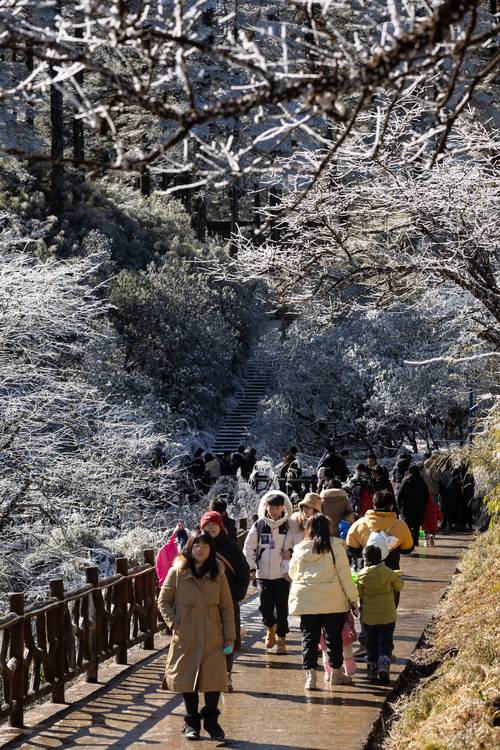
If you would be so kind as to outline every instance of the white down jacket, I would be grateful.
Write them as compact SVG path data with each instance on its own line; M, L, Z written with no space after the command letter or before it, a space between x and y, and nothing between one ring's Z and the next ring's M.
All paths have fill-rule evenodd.
M288 575L289 561L282 559L282 551L293 549L289 520L293 509L290 501L286 495L276 490L272 490L263 496L260 502L258 512L258 521L254 523L249 531L245 541L243 551L251 570L256 570L258 579L274 580ZM283 496L284 504L284 512L281 518L275 521L266 515L267 499L268 494L279 494Z

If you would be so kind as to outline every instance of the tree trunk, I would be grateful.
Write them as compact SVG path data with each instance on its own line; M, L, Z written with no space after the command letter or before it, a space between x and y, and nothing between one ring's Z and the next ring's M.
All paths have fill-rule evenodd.
M232 183L230 189L230 204L231 226L230 253L232 255L236 255L237 249L237 245L234 236L237 231L239 220L239 191L237 183Z
M194 212L192 220L198 241L205 242L206 236L206 193L204 193L195 197L194 206Z
M75 166L83 163L85 159L85 149L84 126L84 122L82 118L73 117L72 139L73 145L73 157ZM80 87L83 87L84 79L84 71L80 71L75 77ZM76 37L79 38L83 38L83 28L77 27L74 32Z
M149 197L151 193L151 175L149 170L150 169L146 168L140 173L139 184L141 194L145 197Z
M63 109L63 96L61 88L55 85L51 85L50 90L50 110L51 132L51 159L52 163L51 180L51 210L54 215L59 215L63 204L63 189L62 185L64 174L64 168L62 162L64 154L64 132ZM55 11L60 15L62 0L57 0ZM50 68L50 76L55 78L56 72L52 66Z

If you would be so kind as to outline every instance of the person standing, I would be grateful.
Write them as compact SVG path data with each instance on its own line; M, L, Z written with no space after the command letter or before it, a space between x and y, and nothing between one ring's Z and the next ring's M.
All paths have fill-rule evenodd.
M248 563L238 544L230 539L225 529L223 517L217 511L209 511L202 516L199 526L201 530L209 534L214 542L218 560L223 564L229 585L233 602L236 635L234 649L240 651L241 645L240 630L241 626L240 613L240 602L245 598L250 580L250 575ZM229 692L233 692L232 671L234 652L226 656L227 668L227 679Z
M324 634L331 672L330 680L333 685L350 684L353 679L342 672L343 656L342 632L350 606L357 610L358 592L352 580L348 559L342 541L331 535L330 520L322 514L315 514L306 521L304 540L294 547L289 573L292 580L290 589L289 606L290 614L301 616L301 624L303 648L303 667L306 673L305 689L315 689L319 647L322 630Z
M322 468L327 468L331 469L335 477L341 482L345 482L349 476L347 465L345 459L337 454L334 446L330 443L325 453L318 464L317 469L318 470Z
M386 566L382 560L382 554L380 548L374 545L368 545L363 551L363 557L365 565L358 574L358 588L361 604L361 619L366 639L367 655L367 676L370 681L378 680L383 684L389 683L391 657L393 649L393 639L396 620L396 597L403 588L404 583L400 576L399 571L394 571Z
M223 567L217 560L215 546L209 534L195 531L190 537L182 554L177 557L162 586L158 600L158 608L167 626L172 633L162 688L182 694L185 708L183 735L188 740L199 740L202 717L205 729L213 740L224 740L224 732L218 722L220 693L227 691L227 675L224 651L233 650L236 633L231 593ZM199 692L205 693L205 705L199 713Z
M288 599L289 591L288 562L293 546L290 531L289 520L292 513L292 506L290 500L282 491L270 490L261 499L258 512L258 519L252 526L246 538L243 551L249 565L251 580L257 581L260 597L260 609L263 623L266 627L265 646L269 650L277 643L277 654L286 654L286 636L289 631L288 622Z
M411 465L404 477L399 489L397 499L398 508L401 516L411 530L414 546L418 548L420 528L424 517L428 494L428 490L427 485L421 476L418 465Z

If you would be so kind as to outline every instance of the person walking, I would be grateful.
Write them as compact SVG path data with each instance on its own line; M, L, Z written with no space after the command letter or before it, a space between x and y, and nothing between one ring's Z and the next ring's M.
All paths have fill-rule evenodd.
M322 512L322 500L320 496L315 493L307 493L302 501L298 503L299 510L294 512L291 516L290 521L290 527L291 543L293 547L304 539L305 525L307 521L312 515Z
M263 623L266 628L265 647L271 650L277 643L277 654L286 654L286 636L289 631L288 622L288 602L289 588L288 567L293 545L290 532L289 520L292 513L292 505L287 495L277 490L270 490L261 499L258 511L258 519L252 526L246 538L243 551L249 565L251 579L258 584L260 599L260 609Z
M320 494L322 502L322 512L330 519L333 536L339 536L338 527L346 511L352 513L353 507L349 499L346 491L342 489L339 480L332 480L328 489L323 489Z
M379 492L375 494L373 502L374 508L366 513L364 517L360 518L354 522L348 531L346 540L348 549L354 557L359 557L362 553L363 548L366 547L371 533L384 531L388 536L394 536L398 541L392 548L384 562L387 567L396 570L400 568L400 554L410 555L414 548L413 538L410 529L405 521L397 518L394 508L394 496L387 492Z
M393 571L384 564L380 547L373 545L368 545L363 551L363 557L365 565L358 574L358 588L361 605L361 620L366 638L367 656L367 678L371 681L379 680L381 684L388 684L390 677L390 665L393 648L393 639L396 620L396 611L395 594L402 590L404 583L400 576L398 571Z
M395 494L396 495L398 491L399 487L403 480L411 464L411 456L403 450L399 455L393 469L392 476L392 480L394 488Z
M367 511L373 508L373 499L374 491L370 473L368 469L365 465L360 463L356 465L354 474L344 486L346 492L353 508L359 516L364 516Z
M209 510L219 513L222 517L225 530L228 536L232 541L237 542L237 530L236 521L227 514L227 503L223 498L215 497L210 500L209 506Z
M240 613L240 602L245 598L250 580L249 566L245 557L238 544L230 539L225 529L223 516L215 511L209 511L203 515L199 525L201 530L209 534L214 542L217 558L222 563L224 567L231 593L233 604L236 635L235 639L234 650L240 650L241 646L240 630L241 626ZM229 692L233 692L232 671L234 656L234 651L226 656L227 670L227 680Z
M420 528L424 517L428 494L428 490L427 485L421 476L418 465L411 465L406 473L400 486L397 497L397 501L399 512L402 518L407 524L411 531L413 539L414 546L418 548Z
M228 690L225 652L233 650L236 633L232 597L223 566L217 561L215 545L209 534L197 531L190 536L182 554L177 557L162 586L158 600L158 608L167 626L172 633L162 688L182 694L185 708L183 734L187 740L199 740L202 718L204 728L213 740L222 741L225 733L218 722L220 693ZM199 712L199 692L205 693L205 705Z
M306 521L304 540L294 547L289 573L291 580L289 603L289 613L301 617L300 627L302 631L303 653L303 667L306 673L305 689L315 689L319 647L322 629L324 634L331 671L331 685L351 684L352 678L342 673L343 655L342 632L350 606L357 610L358 592L352 580L348 559L342 541L331 535L330 520L322 514L315 514Z

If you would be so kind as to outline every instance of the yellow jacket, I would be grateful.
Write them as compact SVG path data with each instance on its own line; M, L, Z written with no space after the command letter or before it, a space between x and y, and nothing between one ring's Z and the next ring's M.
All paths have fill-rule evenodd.
M347 612L349 608L349 604L358 600L357 586L353 583L348 559L343 542L337 538L331 537L330 542L334 553L328 552L318 554L313 551L313 542L308 540L302 541L294 547L292 558L290 562L289 574L292 579L289 598L289 611L291 615L320 614Z
M357 549L365 547L372 531L385 531L398 538L399 542L397 546L401 551L409 550L413 549L413 539L409 528L403 520L397 518L396 513L391 511L382 511L368 510L365 515L353 523L348 532L346 542L348 546Z

